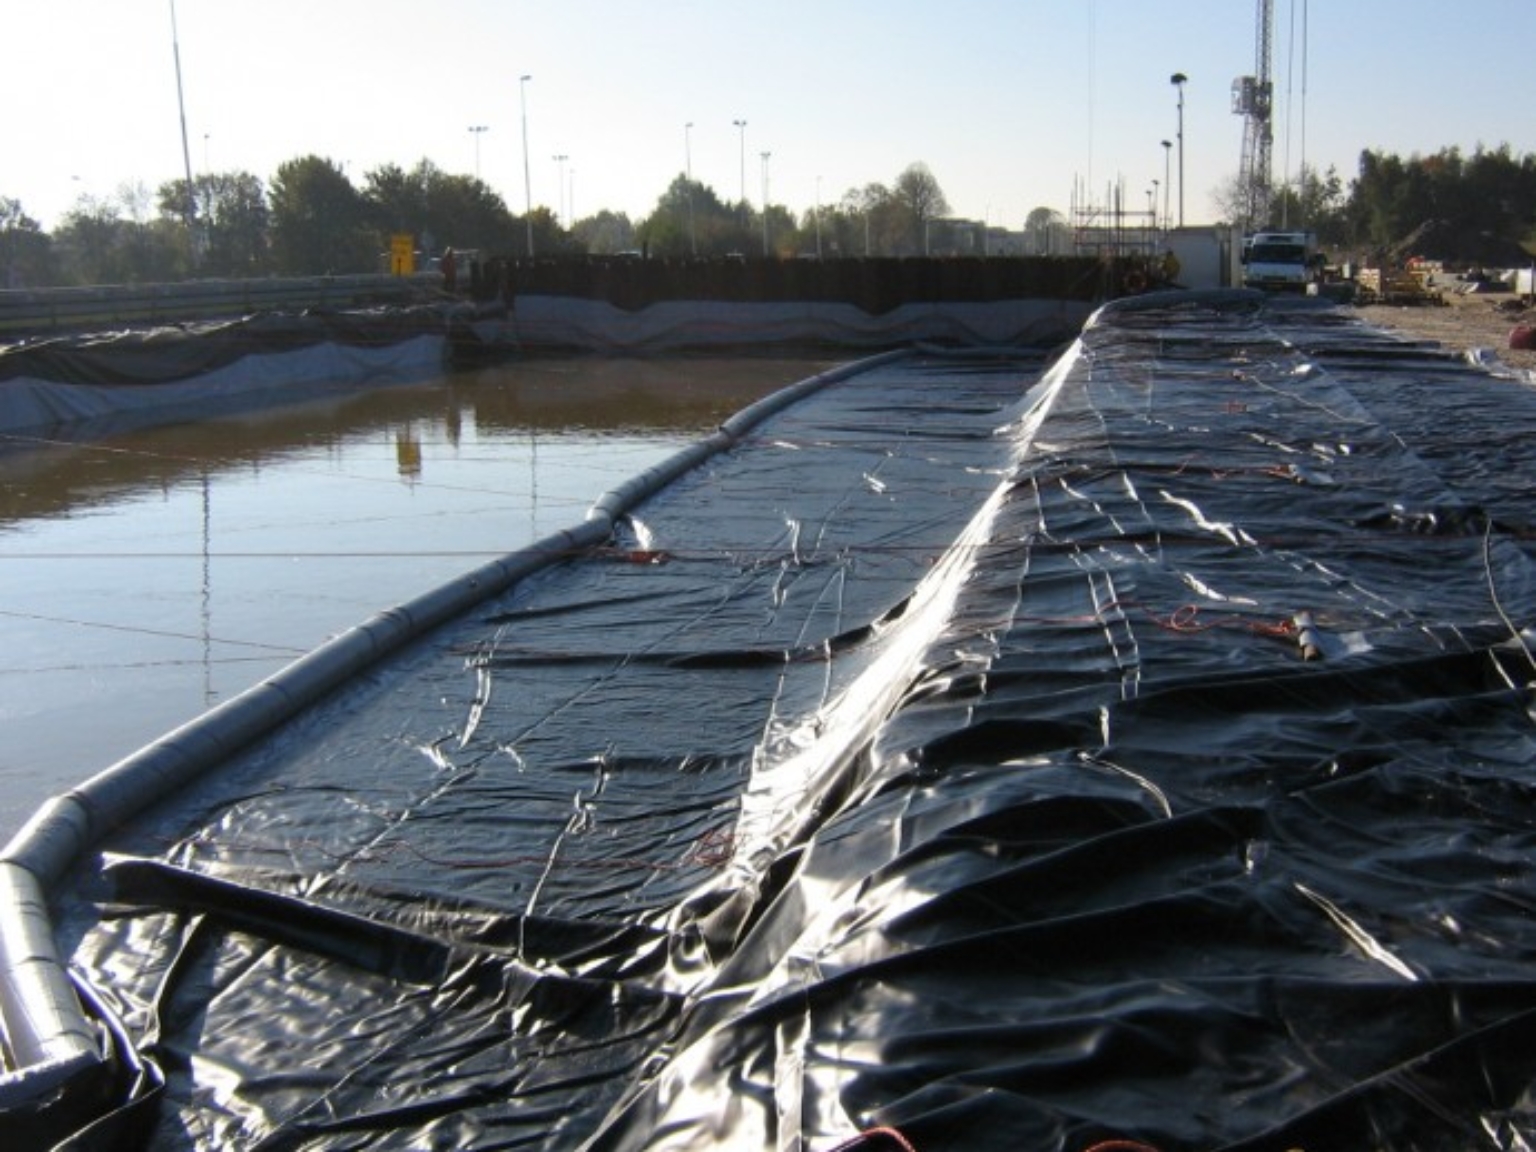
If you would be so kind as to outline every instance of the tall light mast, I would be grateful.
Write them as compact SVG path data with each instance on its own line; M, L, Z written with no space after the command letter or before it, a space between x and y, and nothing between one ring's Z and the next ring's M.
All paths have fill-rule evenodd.
M200 255L196 221L196 196L191 170L179 53L179 36L176 23L175 2L171 0L170 10L173 33L173 49L186 183L185 225L188 231L189 253L192 266L196 268L200 263Z
M1271 68L1273 13L1273 0L1256 0L1256 52L1255 75L1238 77L1232 84L1232 111L1245 118L1244 137L1239 176L1239 188L1244 218L1242 222L1245 231L1249 232L1267 225L1271 203L1272 112L1273 92Z

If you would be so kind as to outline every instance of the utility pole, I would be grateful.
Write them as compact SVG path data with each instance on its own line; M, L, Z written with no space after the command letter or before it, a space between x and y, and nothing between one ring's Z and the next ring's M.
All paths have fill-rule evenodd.
M475 155L475 177L478 182L481 176L480 151L481 135L488 130L488 125L471 125L467 130L473 135Z
M685 123L685 174L689 219L689 229L691 253L694 257L698 255L691 162L691 130L693 126L693 121Z
M1188 77L1183 72L1176 72L1169 79L1178 91L1178 103L1177 138L1179 157L1178 165L1179 203L1179 227L1183 227L1185 223L1184 210L1185 160L1184 137L1184 86L1188 81Z
M770 254L769 221L769 161L772 153L764 150L761 154L762 166L763 226L763 253L765 260Z
M737 119L732 122L738 128L740 144L740 183L744 225L748 219L748 212L745 179L745 128L748 122L744 119Z
M179 43L174 0L170 0L170 9L173 32L173 51L176 79L187 194L185 211L191 263L194 270L200 263L199 243L196 234L196 204L189 150L179 52Z
M534 240L531 213L531 179L529 161L527 122L526 84L532 77L527 74L520 76L521 119L525 184L525 215L527 256L531 259L534 254Z

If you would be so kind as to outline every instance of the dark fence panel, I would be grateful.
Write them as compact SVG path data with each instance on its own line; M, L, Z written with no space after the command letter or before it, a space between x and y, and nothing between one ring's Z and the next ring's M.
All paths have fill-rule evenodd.
M637 257L492 258L478 281L488 286L509 281L514 294L569 296L603 300L625 310L638 310L666 300L709 300L729 302L842 302L877 316L907 303L984 302L1012 299L1060 299L1090 301L1105 298L1118 279L1113 267L1094 257L986 258L863 258L770 260L754 259L649 259Z
M631 312L665 301L698 300L745 303L798 301L850 304L871 315L883 315L904 304L1042 299L1094 302L1126 292L1126 269L1143 265L1088 257L759 259L662 259L596 257L498 258L474 261L459 282L474 299L489 300L533 294L601 300ZM44 334L140 327L273 312L344 309L443 300L441 277L434 272L404 277L375 274L329 277L235 280L0 292L0 341Z

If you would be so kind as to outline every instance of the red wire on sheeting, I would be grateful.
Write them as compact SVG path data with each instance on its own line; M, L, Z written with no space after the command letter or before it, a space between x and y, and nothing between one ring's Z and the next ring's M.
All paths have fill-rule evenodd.
M1235 614L1225 614L1212 619L1201 619L1199 605L1185 604L1164 618L1147 608L1142 608L1148 617L1161 627L1169 631L1183 633L1200 633L1220 627L1239 627L1261 635L1277 637L1287 637L1296 631L1293 620L1284 620L1273 623L1249 620Z
M914 1145L896 1129L888 1127L877 1127L863 1131L836 1146L831 1152L850 1152L855 1149L861 1149L866 1147L877 1148L882 1146L874 1141L888 1141L903 1152L916 1152Z

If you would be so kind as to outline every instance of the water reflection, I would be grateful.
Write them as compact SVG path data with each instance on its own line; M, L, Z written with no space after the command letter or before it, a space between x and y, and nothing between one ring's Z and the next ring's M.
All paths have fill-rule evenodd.
M278 406L231 412L227 399L198 409L178 409L176 422L147 428L132 427L151 417L139 412L118 421L96 420L38 434L0 434L0 523L76 510L83 503L110 500L125 487L174 487L190 473L253 469L383 429L434 428L449 447L461 447L467 422L480 436L579 433L690 436L719 422L759 396L826 368L829 360L672 358L652 360L576 358L516 363L383 388L338 390L301 400L288 397Z
M400 476L409 482L421 476L423 455L421 440L414 430L410 422L396 432L396 448L397 466Z
M96 424L0 438L0 633L7 657L0 671L0 833L8 836L38 803L254 682L346 626L479 563L579 520L594 496L667 456L759 396L826 368L827 360L698 358L655 360L567 359L493 366L414 383L337 390L280 405L177 414L176 423L136 428Z

